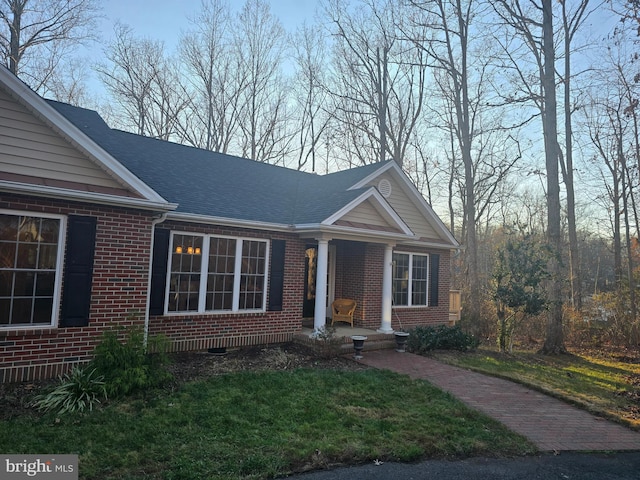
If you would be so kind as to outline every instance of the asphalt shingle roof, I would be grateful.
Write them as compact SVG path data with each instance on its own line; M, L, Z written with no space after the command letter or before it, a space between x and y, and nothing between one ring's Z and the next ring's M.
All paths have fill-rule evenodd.
M351 186L383 166L378 163L325 175L317 175L242 158L133 134L110 128L97 112L49 100L48 103L136 176L169 202L178 204L177 212L215 217L281 224L316 224L325 219L359 196L363 190L348 190Z

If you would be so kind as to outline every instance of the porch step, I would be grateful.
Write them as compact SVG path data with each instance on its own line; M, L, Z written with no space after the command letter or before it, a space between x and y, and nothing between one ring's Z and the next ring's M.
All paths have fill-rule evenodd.
M315 339L310 337L308 333L302 333L293 336L293 342L319 351L324 348L328 348L329 343L335 344L337 349L341 352L346 353L353 351L353 341L350 335L343 335L337 336L330 340ZM363 353L368 351L388 349L392 349L396 347L396 343L393 334L382 334L370 331L362 332L357 332L352 333L352 335L365 335L367 339L364 344Z

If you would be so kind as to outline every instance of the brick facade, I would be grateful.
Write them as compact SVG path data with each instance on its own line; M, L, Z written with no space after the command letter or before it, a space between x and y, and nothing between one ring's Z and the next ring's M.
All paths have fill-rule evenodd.
M336 298L350 298L356 300L358 304L354 316L354 325L370 329L379 329L382 315L382 285L384 252L385 246L381 244L339 241L335 241L336 249ZM439 301L437 306L421 307L393 307L392 320L392 329L397 330L407 329L420 325L440 324L448 322L450 277L450 250L434 250L402 247L402 251L426 254L436 254L440 255L438 288Z
M89 327L25 329L18 330L0 329L0 382L23 381L60 375L75 365L87 361L103 331L116 326L143 325L146 304L152 218L150 213L138 212L122 208L91 206L73 202L67 202L2 194L0 198L0 208L22 212L91 216L97 217L97 225Z
M27 329L0 329L0 382L24 381L57 376L90 359L93 350L104 331L119 326L144 327L154 215L150 212L6 194L0 194L0 208L20 212L91 216L97 218L97 226L89 326L83 327ZM306 241L293 234L248 229L165 221L160 227L175 231L272 240L286 240L283 311L244 314L179 314L149 317L149 334L169 337L172 352L286 342L302 329L302 302L304 293ZM378 329L381 320L383 244L335 240L336 252L335 297L355 298L358 303L355 318L355 326ZM393 329L406 328L419 324L444 322L448 319L449 251L440 251L439 305L435 307L413 308L394 308L392 323Z
M285 342L291 340L294 334L301 330L303 288L306 243L296 236L255 230L182 223L172 223L166 222L160 226L178 232L186 232L272 240L286 240L283 310L262 313L204 314L180 314L164 316L154 316L150 318L149 331L151 335L162 334L170 338L173 351L200 350L209 348L228 347Z

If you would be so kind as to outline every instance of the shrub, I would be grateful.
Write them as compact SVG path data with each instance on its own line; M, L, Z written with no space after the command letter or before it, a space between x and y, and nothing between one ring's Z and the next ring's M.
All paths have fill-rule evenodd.
M142 332L135 328L121 330L124 334L124 341L119 340L119 330L112 330L104 333L101 341L94 350L94 357L90 364L105 380L108 396L114 396L127 395L137 390L158 386L170 378L170 374L163 368L166 361L165 348L167 340L157 337L152 339L149 350L156 353L150 353L145 349Z
M76 367L70 372L61 377L61 383L51 391L35 398L34 404L38 409L46 411L54 410L58 410L58 414L82 412L88 409L92 411L95 404L100 404L100 398L107 398L106 388L103 376L97 375L95 369Z
M479 344L479 340L475 337L462 331L458 326L449 327L444 324L439 326L419 326L411 330L407 345L408 350L415 353L421 354L438 349L465 351L476 349Z
M338 336L335 326L330 325L326 325L320 328L319 328L315 337L314 348L313 350L322 358L330 358L338 356L341 352L343 341L342 337Z

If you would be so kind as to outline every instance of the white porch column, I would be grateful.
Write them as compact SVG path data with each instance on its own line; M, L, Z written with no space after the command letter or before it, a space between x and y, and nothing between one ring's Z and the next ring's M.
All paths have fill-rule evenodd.
M383 333L389 334L394 332L391 327L392 313L392 285L393 263L392 257L393 245L386 245L384 253L383 268L382 295L382 315L380 328L376 331Z
M319 239L318 242L317 261L316 266L316 286L315 299L314 322L314 333L325 326L326 320L326 306L327 284L328 260L328 240L323 239Z

